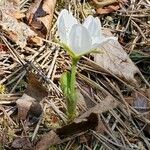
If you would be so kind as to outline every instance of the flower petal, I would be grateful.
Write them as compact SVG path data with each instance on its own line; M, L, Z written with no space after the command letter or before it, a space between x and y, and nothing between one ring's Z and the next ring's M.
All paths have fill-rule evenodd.
M79 24L74 24L72 28L69 35L69 45L73 51L76 55L80 55L85 53L89 51L91 48L92 40L88 31L85 27Z
M69 42L68 41L70 31L73 25L78 23L76 19L77 18L74 18L72 14L67 11L69 10L63 9L60 13L58 17L57 24L58 28L58 32L61 40L65 43Z
M97 17L95 18L92 16L88 16L84 22L83 25L84 26L87 28L92 38L92 43L94 44L95 43L99 43L100 42L102 33L101 32L101 23L99 19Z
M67 41L67 34L65 24L64 18L62 17L60 17L59 20L57 27L58 25L58 33L60 38L62 42L66 43Z
M110 41L108 40L117 40L117 38L115 37L107 37L109 38L104 38L99 42L101 43L96 43L92 44L91 48L94 49L95 49L102 46L104 44L108 42Z

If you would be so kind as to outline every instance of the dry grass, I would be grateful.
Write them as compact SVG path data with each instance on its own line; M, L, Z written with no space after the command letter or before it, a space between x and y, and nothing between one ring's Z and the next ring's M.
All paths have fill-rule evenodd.
M26 137L33 141L34 145L42 135L52 129L66 124L67 122L65 113L66 109L65 101L59 85L59 79L62 72L69 69L71 64L69 56L66 53L53 39L57 38L56 20L58 13L62 7L68 8L73 11L76 17L82 19L88 15L93 13L91 5L87 3L70 2L68 3L61 3L57 2L53 22L51 33L53 42L49 39L45 40L45 43L41 46L36 46L28 45L23 49L17 46L2 32L0 34L1 43L5 44L7 46L6 51L1 51L0 54L0 103L0 135L1 146L5 149L10 149L11 144L16 137ZM108 95L112 95L116 100L121 102L120 106L99 116L101 121L100 125L102 130L94 131L92 130L85 133L78 134L68 138L64 139L63 143L52 148L65 150L74 149L84 149L103 150L108 149L112 150L121 149L128 149L145 150L150 148L149 135L148 130L150 122L148 115L149 115L149 107L142 111L140 111L133 106L131 102L134 98L133 93L138 93L143 95L146 97L141 91L146 91L146 83L142 80L138 78L139 83L138 88L130 85L123 81L117 79L113 76L109 76L105 73L97 71L94 66L90 66L87 60L89 59L93 61L92 56L87 56L82 58L78 65L79 72L77 78L77 84L85 100L89 105L78 104L79 113L87 110L101 101ZM110 28L114 35L118 36L120 42L123 46L125 50L134 61L148 81L150 72L149 63L150 55L149 51L150 45L150 19L150 2L147 0L140 1L136 0L132 5L133 0L126 6L122 6L122 9L109 15L101 16L103 27ZM49 96L41 102L43 106L43 113L38 122L38 124L27 128L25 122L20 122L17 117L15 101L23 94L26 87L26 82L25 78L28 70L36 73L47 89L49 93ZM30 4L30 1L22 1L21 8L28 8ZM87 142L89 138L91 141Z

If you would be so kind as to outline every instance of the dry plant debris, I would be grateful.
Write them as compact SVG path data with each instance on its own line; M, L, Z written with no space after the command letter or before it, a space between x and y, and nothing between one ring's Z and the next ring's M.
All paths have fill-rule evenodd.
M149 38L150 30L150 4L148 0L142 0L120 1L115 4L109 1L97 0L82 1L46 0L35 1L23 0L4 0L0 2L0 149L8 150L15 149L29 150L34 149L40 150L53 149L108 149L112 150L121 149L127 149L146 150L150 148L150 119L149 115L150 105L150 89L149 85L150 65L150 36ZM56 21L59 13L64 8L72 11L74 16L82 21L90 14L94 16L98 16L101 21L103 28L108 30L117 37L119 42L113 43L106 43L103 47L100 53L91 54L83 57L78 64L77 82L78 94L78 116L72 123L68 124L66 117L66 104L59 83L60 76L64 71L69 69L71 62L68 56L60 45L56 43L57 35ZM110 13L110 5L118 7L113 9L113 13ZM97 15L98 9L103 9L107 12L101 12ZM100 6L101 2L105 5Z
M109 41L108 43L104 44L102 48L102 52L99 54L95 54L94 57L94 61L103 68L107 71L111 73L112 74L116 75L118 77L123 78L121 79L125 80L131 84L136 84L135 73L136 75L139 71L138 69L131 60L127 54L123 49L121 45L120 45L118 41Z

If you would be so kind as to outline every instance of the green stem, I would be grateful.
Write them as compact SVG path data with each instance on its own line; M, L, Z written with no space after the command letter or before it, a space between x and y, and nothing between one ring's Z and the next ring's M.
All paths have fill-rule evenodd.
M72 94L74 94L75 90L76 74L77 68L77 63L78 61L77 60L73 60L72 65L71 74L71 78L70 89Z
M70 85L69 91L68 104L68 117L69 121L71 121L75 118L76 114L77 97L76 96L76 86L75 82L76 84L76 79L77 65L78 60L77 59L73 59L72 64L71 74Z

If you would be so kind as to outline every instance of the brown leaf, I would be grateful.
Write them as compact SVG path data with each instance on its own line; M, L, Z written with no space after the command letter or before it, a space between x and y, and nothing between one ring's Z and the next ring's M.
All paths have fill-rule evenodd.
M9 15L4 12L2 14L2 20L0 22L0 26L2 26L2 28L9 36L12 41L16 42L16 44L20 46L22 48L24 48L26 46L28 38L36 36L36 33L30 29L27 25L22 22L20 22L15 18Z
M39 37L40 36L45 37L50 30L52 22L53 15L56 2L56 0L35 0L35 3L32 4L29 9L27 14L27 18L30 25L36 30L38 30Z
M73 122L60 128L56 129L55 133L53 130L46 134L40 141L36 146L36 150L45 150L50 146L56 144L60 144L62 141L62 139L66 138L69 136L83 132L84 132L90 129L94 130L98 125L99 121L99 117L98 115L111 109L116 108L119 104L119 102L115 101L112 97L108 96L99 104L98 104L90 109L78 118ZM104 132L105 129L104 129L100 132Z
M58 144L61 140L57 134L52 130L51 131L44 135L42 138L37 144L35 148L35 150L46 150L50 147L49 146L53 145Z
M18 109L18 115L19 119L24 120L25 120L27 116L34 117L38 117L40 116L42 112L42 108L40 104L39 103L42 99L48 95L48 91L47 93L46 88L43 87L41 82L38 80L36 75L32 73L29 73L28 78L28 83L27 88L25 92L21 98L16 101L16 102Z
M25 14L19 11L16 11L12 13L12 16L17 19L21 19L25 17Z
M112 40L104 44L103 45L102 49L100 50L101 52L100 54L96 53L95 55L94 53L94 61L102 68L107 72L109 72L115 75L131 84L135 85L137 82L135 78L134 79L135 74L139 72L138 68L137 68L128 56L126 52L124 51L122 47L117 40L115 41Z
M111 109L115 108L119 105L119 101L118 103L117 101L112 98L114 97L108 96L102 101L102 102L91 108L80 116L74 120L74 122L61 128L56 130L56 132L60 137L65 136L71 135L86 131L87 130L91 129L95 129L95 127L97 127L99 120L98 115Z
M100 8L114 4L119 4L120 3L121 4L126 3L129 1L127 0L93 0L93 2L97 5L95 6L99 8L102 7Z
M28 77L27 81L28 83L27 88L25 92L26 94L34 98L38 101L41 101L43 98L48 96L48 93L46 89L38 79L38 76L36 74L30 73L29 72L27 79Z
M115 100L112 96L107 96L102 102L91 108L86 112L84 113L76 119L75 120L74 122L78 123L79 122L80 122L89 116L91 116L89 115L93 113L96 114L100 114L109 110L112 109L116 108L119 104L119 102Z
M96 5L97 10L95 11L99 14L107 14L115 11L119 9L120 8L120 4L127 3L127 0L119 0L121 1L115 0L93 0L93 1Z
M99 8L96 10L97 14L108 14L112 12L116 11L121 7L118 5L110 5L108 6L103 8Z
M44 45L43 44L43 40L41 40L41 38L37 36L33 37L30 38L32 44L33 43L37 45L40 46Z
M33 31L31 30L29 26L22 22L17 20L18 19L20 19L24 17L24 12L21 12L19 7L18 5L14 5L8 1L6 1L5 5L0 6L0 26L1 26L3 31L7 34L9 38L22 48L24 48L28 42L29 42L31 38L36 38L37 36L37 34ZM38 46L40 40L40 44L43 43L42 39L37 40L39 41L34 40L35 43L36 41Z
M28 113L33 102L35 102L35 99L31 97L26 94L22 94L24 95L16 101L17 106L18 110L18 115L19 119L24 120L26 119Z
M75 121L72 123L62 127L62 128L57 129L56 132L59 136L60 137L62 138L73 135L73 134L77 134L81 132L88 131L86 130L93 129L93 130L97 127L98 123L98 115L93 113L90 113L89 116L88 116L83 119L81 119L77 121Z
M104 134L107 130L107 129L102 120L99 118L98 124L95 130L96 130L97 133Z
M27 150L33 150L32 144L30 143L29 139L28 139L24 137L22 138L19 137L17 138L12 142L12 146L10 146L14 149L18 149Z

